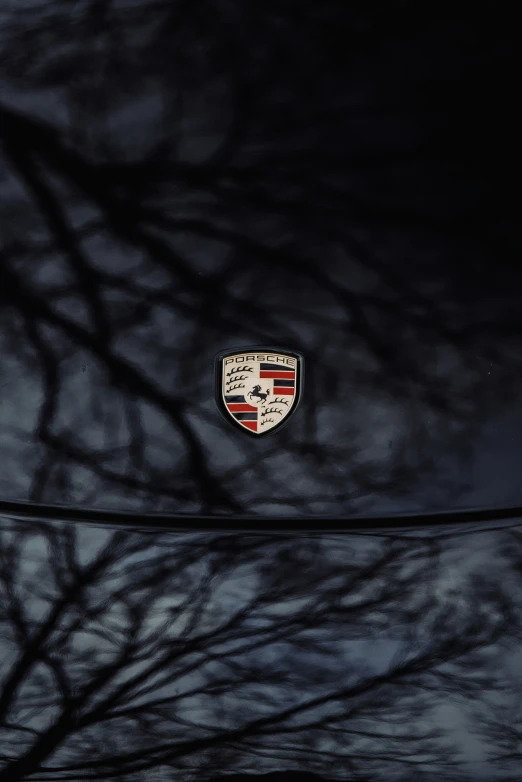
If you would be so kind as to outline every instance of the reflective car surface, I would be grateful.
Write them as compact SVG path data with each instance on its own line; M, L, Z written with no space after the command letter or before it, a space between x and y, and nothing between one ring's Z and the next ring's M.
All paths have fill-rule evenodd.
M246 4L237 0L77 0L21 0L0 9L0 458L0 780L195 779L290 773L342 780L516 779L522 750L520 659L521 600L522 316L518 187L520 126L515 101L516 27L486 3L466 20L397 0L389 4L324 2ZM264 348L255 380L243 389L216 383L215 358ZM271 408L270 434L258 438L228 421L223 409L247 422ZM272 367L273 349L304 362L304 376ZM281 428L277 418L299 387L299 406ZM277 388L282 402L267 408Z
M0 535L1 779L79 780L155 778L204 779L233 774L312 773L323 779L492 779L517 778L520 759L520 703L521 529L519 524L471 525L403 532L324 534L185 533L72 522L46 522L3 516Z

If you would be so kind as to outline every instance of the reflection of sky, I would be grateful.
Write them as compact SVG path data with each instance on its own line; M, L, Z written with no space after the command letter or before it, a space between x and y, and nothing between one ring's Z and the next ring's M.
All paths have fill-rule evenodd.
M278 559L290 542L284 537L274 540L266 555L255 556L251 564L231 564L213 584L195 626L190 628L191 605L176 614L178 608L193 589L204 588L204 573L216 548L205 549L205 536L161 534L153 539L133 533L122 542L121 535L94 526L76 530L74 548L83 567L88 567L109 543L114 556L102 579L88 589L88 605L102 607L101 617L80 621L59 653L71 684L81 688L89 681L97 667L107 665L116 658L130 627L124 599L137 599L148 608L137 649L147 636L160 629L159 646L142 660L129 663L91 702L92 706L148 666L188 631L188 638L213 630L265 593L261 604L245 613L238 638L211 645L212 655L193 671L180 675L184 665L198 659L197 651L147 677L144 694L134 697L128 705L146 704L151 698L182 694L234 671L222 663L225 654L244 670L259 670L260 682L241 686L222 696L195 694L180 698L177 714L202 726L231 727L291 705L383 673L416 652L407 639L414 628L422 643L437 643L430 635L431 616L415 615L415 624L394 624L392 607L386 605L386 578L413 578L413 589L405 587L404 598L413 612L425 589L432 590L445 628L457 635L482 607L475 604L469 585L471 578L484 579L516 596L513 569L500 551L504 533L478 533L442 540L439 565L433 581L414 539L401 557L401 569L378 573L360 589L349 591L338 605L350 608L382 592L383 603L352 621L349 614L332 625L317 616L310 630L298 630L295 636L263 644L247 653L238 651L259 639L259 634L274 621L288 620L322 594L322 580L306 588L322 572L328 590L341 582L343 570L332 579L335 568L344 563L356 573L374 561L384 549L382 539L333 535L323 539L318 548L293 539L303 558L300 572L297 562L294 581L290 572L280 581L286 596L274 600L269 584L277 577ZM403 693L401 685L390 687L391 701L387 706L386 688L379 692L383 703L370 712L366 727L386 731L385 715L390 707L400 748L406 747L400 733L435 725L441 728L472 770L483 761L491 745L475 732L474 714L487 713L489 693L484 688L470 696L448 692L441 684L431 696L421 687ZM1 548L18 541L22 556L14 570L16 592L35 631L59 597L61 589L55 582L61 551L66 556L67 548L53 546L45 534L28 527L14 527L5 518L0 537ZM56 716L59 702L56 684L45 668L35 665L25 680L12 717L40 730ZM475 666L490 665L492 674L505 669L509 687L518 690L518 655L499 644L487 649ZM2 615L1 674L4 678L14 663L15 643L7 616ZM121 720L109 724L120 749L144 743L131 724ZM73 736L57 752L53 762L77 761L83 739ZM153 596L154 571L161 566L175 568L166 589ZM190 542L204 547L196 564L183 566L183 548ZM339 714L343 703L334 701L298 719ZM58 626L66 630L83 609L73 604ZM340 748L334 735L327 732L319 741L323 751ZM175 740L185 740L187 731L167 724L163 729ZM428 706L422 717L409 714L408 703ZM151 574L150 586L136 592L138 580L145 573ZM281 683L262 681L278 669L284 675ZM72 574L64 558L61 578L64 585ZM96 742L96 725L86 731L86 743ZM324 642L323 650L306 648L306 640ZM279 765L267 757L259 767L267 771ZM369 740L365 749L372 757L381 747ZM484 763L480 776L493 778L494 769ZM56 536L68 528L58 523L52 527ZM463 682L477 671L459 672ZM377 770L391 780L393 773L383 767ZM499 618L484 615L485 623ZM362 726L358 717L351 727ZM5 592L0 603L5 606Z

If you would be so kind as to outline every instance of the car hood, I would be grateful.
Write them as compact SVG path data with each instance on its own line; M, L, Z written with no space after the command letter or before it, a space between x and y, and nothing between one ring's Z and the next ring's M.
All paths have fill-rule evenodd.
M128 17L114 7L101 28L91 29L88 16L62 9L49 45L49 8L43 3L28 27L15 11L4 45L7 68L0 111L3 156L0 356L2 360L0 495L3 499L134 512L162 512L199 517L318 518L517 504L519 476L511 467L521 456L520 274L511 261L518 238L510 229L512 209L497 186L496 168L477 161L483 139L476 127L471 142L467 135L476 109L471 88L464 106L460 98L472 75L506 63L510 50L493 39L488 50L478 47L471 31L436 26L419 38L402 29L400 51L383 41L390 62L366 55L388 22L341 18L359 43L333 64L326 55L321 34L303 61L301 45L309 33L287 30L295 54L274 72L259 49L242 49L244 85L216 42L189 14L179 29L165 10L153 13L138 3ZM306 370L299 409L282 429L257 439L232 427L219 413L213 361L220 352L249 350L256 345L302 354ZM178 41L183 58L173 66L162 36ZM440 35L455 57L452 68L441 53ZM332 21L320 14L319 29L327 36ZM309 70L314 76L305 95L300 86ZM121 46L110 43L113 30L122 30ZM265 36L277 35L267 13ZM164 27L144 24L166 14ZM78 54L73 59L67 47L71 35ZM371 83L369 105L360 91ZM202 35L202 50L188 44Z

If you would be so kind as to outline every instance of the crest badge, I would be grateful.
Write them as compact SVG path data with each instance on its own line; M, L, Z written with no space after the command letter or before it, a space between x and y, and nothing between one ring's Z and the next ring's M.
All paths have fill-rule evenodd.
M216 360L216 395L219 408L229 422L246 432L258 436L270 433L282 426L297 408L301 396L304 365L303 358L299 353L278 349L256 348L220 353Z

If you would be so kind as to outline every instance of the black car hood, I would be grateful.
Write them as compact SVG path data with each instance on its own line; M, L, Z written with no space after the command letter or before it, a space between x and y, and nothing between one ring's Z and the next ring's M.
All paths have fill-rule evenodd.
M331 18L317 10L318 39L310 43L310 28L286 29L290 49L278 49L278 22L269 14L256 16L260 41L254 46L237 43L241 66L217 44L229 29L224 20L214 33L189 13L177 24L164 9L135 5L127 16L113 7L99 28L84 11L55 10L43 3L27 23L14 11L4 43L6 67L0 121L3 147L1 296L2 424L0 495L4 499L143 512L225 516L347 517L356 512L426 511L519 503L519 479L510 465L520 457L520 274L511 261L520 243L510 225L513 208L501 197L498 169L510 145L506 125L495 165L482 153L491 126L474 126L478 107L475 83L485 73L509 63L510 47L493 39L484 50L478 31L448 27L441 18L430 30L396 28L396 38L380 39L390 20L337 11L351 41L349 53L332 36ZM306 375L299 411L274 435L254 439L231 427L220 414L215 397L214 358L220 351L276 345L304 355ZM494 100L507 112L498 89Z

